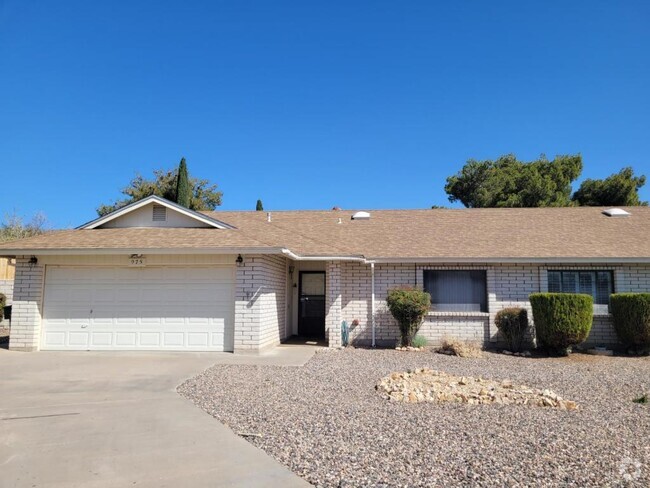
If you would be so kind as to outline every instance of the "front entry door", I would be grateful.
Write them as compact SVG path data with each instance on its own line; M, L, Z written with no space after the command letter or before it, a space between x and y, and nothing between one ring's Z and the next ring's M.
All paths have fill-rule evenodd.
M311 271L302 271L299 277L299 312L298 331L300 336L323 339L325 338L325 272Z

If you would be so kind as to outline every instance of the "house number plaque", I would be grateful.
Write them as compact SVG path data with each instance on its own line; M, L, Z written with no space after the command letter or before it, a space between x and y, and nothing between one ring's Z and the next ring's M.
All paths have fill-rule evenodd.
M130 267L142 267L146 266L146 258L142 256L131 256L129 259L128 263Z

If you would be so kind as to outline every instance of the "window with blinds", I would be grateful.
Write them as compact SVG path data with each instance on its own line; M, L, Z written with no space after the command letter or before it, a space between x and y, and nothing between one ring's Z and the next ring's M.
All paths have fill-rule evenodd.
M609 297L614 291L612 271L572 271L554 270L548 272L548 291L559 293L581 293L591 295L594 299L594 304L601 305L607 305L609 302Z
M479 270L424 270L424 288L431 296L432 310L444 312L487 312L486 272Z

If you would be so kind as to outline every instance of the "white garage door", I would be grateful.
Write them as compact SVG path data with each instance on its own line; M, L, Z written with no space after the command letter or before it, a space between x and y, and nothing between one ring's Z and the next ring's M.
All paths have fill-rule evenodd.
M234 339L234 294L235 272L233 267L184 268L174 267L150 267L140 268L118 267L111 268L69 267L55 267L48 266L46 270L43 317L42 350L159 350L232 351Z

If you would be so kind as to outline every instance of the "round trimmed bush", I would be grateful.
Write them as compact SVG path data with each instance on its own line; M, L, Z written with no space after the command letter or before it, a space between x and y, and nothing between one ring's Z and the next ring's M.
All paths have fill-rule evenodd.
M612 314L614 328L619 339L626 347L633 348L640 352L647 352L650 348L650 293L617 293L610 296L610 310Z
M524 347L529 326L528 321L528 315L526 309L514 307L500 310L496 315L495 320L495 324L501 335L506 343L508 350L515 352L521 352Z
M536 293L529 295L532 308L538 347L546 348L554 353L565 355L569 353L572 347L585 341L591 330L593 319L593 300L592 296L584 294L556 293Z

